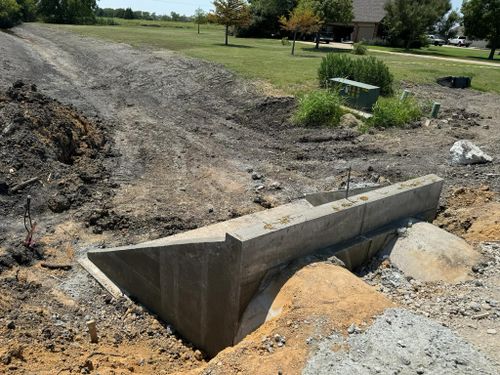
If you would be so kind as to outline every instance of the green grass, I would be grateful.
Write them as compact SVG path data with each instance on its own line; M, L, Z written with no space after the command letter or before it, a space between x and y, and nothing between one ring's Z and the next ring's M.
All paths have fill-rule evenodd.
M295 124L313 127L324 126L338 126L343 112L341 106L343 103L339 95L325 90L316 90L299 97L299 101L297 109L293 117L293 121Z
M386 47L380 46L370 46L369 49L394 52L407 53L418 55L426 55L442 57L456 58L480 62L491 62L500 64L500 56L496 53L493 60L488 60L489 50L482 49L449 47L445 46L440 47L438 46L431 46L419 49L406 50L401 48Z
M368 120L367 125L387 128L388 127L401 127L413 121L420 119L423 113L419 103L413 97L409 97L402 102L398 97L386 98L380 97L373 108L373 117Z
M56 25L51 26L85 35L128 44L132 46L174 50L190 56L220 63L245 77L266 81L289 94L294 94L318 88L317 73L322 57L333 50L325 47L316 50L311 46L297 43L295 58L290 55L290 47L282 45L281 40L241 38L230 37L230 47L224 46L224 34L221 26L211 25L201 25L202 34L198 35L194 24L188 23L134 20L128 21L114 19L123 24L118 26L90 26ZM473 77L473 88L484 91L500 92L500 69L464 63L415 58L410 56L401 56L378 53L372 50L369 54L375 54L388 65L396 80L409 81L417 83L433 83L437 77L452 75L467 75ZM160 26L156 27L139 26L145 23ZM360 58L352 54L353 58Z

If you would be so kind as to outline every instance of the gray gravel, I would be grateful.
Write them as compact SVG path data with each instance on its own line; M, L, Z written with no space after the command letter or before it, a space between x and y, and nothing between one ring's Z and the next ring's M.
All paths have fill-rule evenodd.
M310 358L303 372L304 375L339 374L345 375L368 374L433 374L437 375L454 374L499 374L500 367L450 330L427 318L402 309L389 309L384 314L377 318L373 325L364 333L352 334L347 338L336 334L321 342L317 350Z

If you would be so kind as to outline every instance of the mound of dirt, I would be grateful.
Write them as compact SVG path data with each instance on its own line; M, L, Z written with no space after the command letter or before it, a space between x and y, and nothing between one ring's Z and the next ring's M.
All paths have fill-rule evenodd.
M70 106L65 106L37 91L37 86L18 81L4 93L0 95L0 216L17 218L14 223L21 222L27 195L32 197L32 213L35 219L46 213L60 213L79 206L85 203L99 201L111 195L111 185L107 182L108 174L105 167L104 160L111 152L106 130L101 123L91 121ZM0 272L3 267L8 267L15 263L22 264L29 264L31 260L42 256L34 249L26 250L13 238L0 234ZM2 250L1 245L5 245L9 251Z
M349 327L354 324L362 329L368 326L374 317L393 305L389 300L347 270L328 262L310 264L297 270L288 269L288 279L280 289L274 300L279 306L280 313L273 319L269 320L235 346L225 349L209 362L207 368L203 369L203 374L255 374L257 369L259 374L300 374L310 353L316 348L319 341L333 332L347 335ZM270 309L277 309L276 305Z
M109 145L105 131L101 124L92 122L72 108L64 105L38 92L36 86L17 81L4 95L0 95L0 122L2 126L0 138L0 194L10 195L12 199L2 199L0 209L2 214L6 214L20 198L25 199L19 193L23 192L45 197L40 204L45 205L54 212L61 212L81 204L85 196L91 195L91 191L86 187L104 179L106 175L102 163L103 156L109 153ZM36 178L39 179L23 188L22 183Z
M500 241L500 196L496 191L491 191L487 185L477 189L460 187L452 190L446 198L446 208L440 212L434 223L444 229L459 236L472 243L487 241Z

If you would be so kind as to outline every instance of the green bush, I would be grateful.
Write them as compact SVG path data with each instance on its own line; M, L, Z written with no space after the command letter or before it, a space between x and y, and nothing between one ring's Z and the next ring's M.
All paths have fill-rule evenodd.
M15 0L0 0L0 28L9 28L14 26L20 22L21 18L21 8Z
M398 98L395 97L391 98L384 98L380 97L373 108L373 117L369 119L368 126L373 126L386 128L389 127L401 127L413 121L419 120L422 116L422 110L415 98L409 97L402 101Z
M293 118L293 122L298 125L307 126L336 126L340 123L340 119L343 113L341 107L342 101L339 95L325 90L318 90L305 95L299 98L299 104Z
M321 87L327 87L329 78L344 78L373 85L380 87L382 96L388 96L393 94L393 76L384 62L373 57L356 58L345 54L333 53L329 53L323 58L318 71L318 76Z
M367 52L367 48L362 41L358 43L354 43L352 53L356 55L365 55Z

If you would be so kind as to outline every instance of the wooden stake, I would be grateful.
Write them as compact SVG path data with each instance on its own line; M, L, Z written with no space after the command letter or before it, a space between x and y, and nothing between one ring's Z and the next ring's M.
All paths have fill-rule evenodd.
M91 340L91 343L97 343L98 341L97 331L96 328L96 324L94 320L87 321L87 325Z

